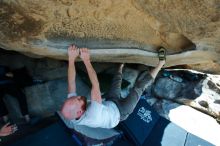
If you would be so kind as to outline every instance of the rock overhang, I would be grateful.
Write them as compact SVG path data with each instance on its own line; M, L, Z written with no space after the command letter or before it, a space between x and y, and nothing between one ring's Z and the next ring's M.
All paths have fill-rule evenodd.
M82 1L70 1L66 0L54 1L46 1L38 0L33 2L26 0L16 2L10 1L1 1L0 10L0 47L4 49L19 51L19 52L37 57L49 57L57 59L67 60L67 49L68 45L75 43L81 47L87 47L91 48L92 60L98 62L116 62L139 63L153 66L157 64L157 49L162 46L168 49L167 66L172 66L186 64L207 64L212 63L220 65L219 45L220 26L218 1L190 2L178 1L174 3L172 1L166 2L158 2L147 0L143 1L133 0L125 0L118 2L109 0L105 1L94 0ZM184 9L187 5L188 9Z

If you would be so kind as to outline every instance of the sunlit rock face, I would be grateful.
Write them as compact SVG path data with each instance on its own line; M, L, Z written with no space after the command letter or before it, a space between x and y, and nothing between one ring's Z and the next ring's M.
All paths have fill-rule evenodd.
M158 61L156 51L161 46L167 48L167 66L181 65L186 64L193 68L211 72L220 73L220 1L216 0L187 1L177 0L162 1L148 0L122 0L118 1L110 0L37 0L33 1L27 0L21 0L17 1L11 0L2 0L0 3L0 47L9 50L15 50L34 57L48 57L65 60L67 59L67 48L69 44L75 43L81 47L87 47L91 48L92 60L98 62L116 62L139 63L152 66L156 65ZM213 66L208 71L209 63Z
M218 121L220 121L220 75L205 74L203 73L190 70L173 70L171 71L164 71L162 72L162 76L159 76L157 80L155 82L153 89L154 96L181 104L190 106L196 109L213 117ZM168 103L167 106L171 106Z

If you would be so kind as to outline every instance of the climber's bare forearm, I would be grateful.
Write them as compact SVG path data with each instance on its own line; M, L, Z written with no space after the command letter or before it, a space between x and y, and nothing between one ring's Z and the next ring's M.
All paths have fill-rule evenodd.
M101 94L100 90L99 83L96 72L95 71L91 63L90 58L89 50L86 48L82 48L81 50L80 48L81 56L81 57L86 67L88 74L89 77L92 85L91 94L91 99L96 101L100 103L101 103L102 99L101 98Z
M69 93L76 92L76 85L75 78L76 76L75 63L74 61L69 61L68 72L68 91Z
M75 61L79 54L79 50L78 49L75 45L71 45L68 49L68 59L69 57L68 61L69 59L68 72L68 91L69 93L76 92L76 80L75 82L76 74L75 65Z

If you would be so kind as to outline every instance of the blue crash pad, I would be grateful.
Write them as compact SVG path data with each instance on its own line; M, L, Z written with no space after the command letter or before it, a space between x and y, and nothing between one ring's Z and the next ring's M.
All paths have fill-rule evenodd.
M73 146L77 145L77 143L73 141L72 137L71 136L66 130L65 128L61 123L57 122L53 124L45 128L44 128L37 132L27 136L9 145L10 146Z
M189 133L185 130L175 124L164 118L158 115L156 111L146 102L146 100L141 98L138 103L132 114L124 121L119 124L119 126L125 134L128 139L130 139L132 144L139 146L195 146L193 145L198 146L198 145L205 146L213 146L213 145L206 141L200 138Z

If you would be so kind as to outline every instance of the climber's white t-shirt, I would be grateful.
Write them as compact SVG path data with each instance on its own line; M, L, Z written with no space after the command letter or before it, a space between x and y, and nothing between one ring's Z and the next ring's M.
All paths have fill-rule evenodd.
M70 120L71 124L81 125L85 125L89 127L98 128L96 127L105 128L113 128L118 125L118 124L120 120L120 113L118 108L114 102L110 101L103 101L102 104L99 103L95 101L91 101L91 102L87 107L87 108L84 114L77 120ZM74 95L76 96L76 93L72 93L67 96L70 97Z

